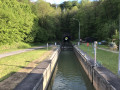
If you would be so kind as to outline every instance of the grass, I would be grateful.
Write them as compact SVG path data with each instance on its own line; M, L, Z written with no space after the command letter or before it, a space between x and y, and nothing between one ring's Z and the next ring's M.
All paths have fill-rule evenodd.
M109 49L111 48L107 45L98 45L98 47L105 48L105 49Z
M112 71L113 73L117 74L118 66L118 54L106 51L98 49L97 50L97 61L103 65L105 67ZM86 44L83 44L78 47L80 48L90 56L93 58L94 58L94 50L92 46L87 47Z
M47 53L47 50L45 49L38 49L40 50L36 50L28 52L23 53L16 55L11 56L3 58L0 59L0 81L2 81L10 76L14 73L28 65L29 63L35 60L40 58L46 51Z

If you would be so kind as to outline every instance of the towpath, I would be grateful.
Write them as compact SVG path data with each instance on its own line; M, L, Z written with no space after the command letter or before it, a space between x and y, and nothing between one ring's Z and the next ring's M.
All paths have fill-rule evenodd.
M97 47L98 49L110 52L115 53L120 53L117 51L113 51L108 49Z
M0 54L0 58L1 58L13 55L20 54L21 53L30 51L40 49L47 47L45 46L39 46L37 47L26 49L15 51L2 54Z
M47 52L40 56L40 58L33 61L28 64L25 68L21 69L12 75L8 78L1 82L0 83L0 90L14 90L15 87L30 74L31 75L30 73L33 71L35 67L39 65L40 63L41 65L40 61L41 62L44 60L50 60L48 58L50 57L56 48L57 47L53 46L52 49L47 51ZM43 70L46 68L44 68L46 65L47 64L42 64L41 66L43 68L36 68L35 70ZM33 50L44 48L46 47L44 45L43 47L41 46L39 47L33 48ZM31 74L34 76L30 76L32 77L28 79L32 80L30 79L35 76L35 73ZM42 73L40 72L36 72L36 75L40 75L37 73ZM31 50L26 50L29 51ZM29 83L31 83L30 81Z

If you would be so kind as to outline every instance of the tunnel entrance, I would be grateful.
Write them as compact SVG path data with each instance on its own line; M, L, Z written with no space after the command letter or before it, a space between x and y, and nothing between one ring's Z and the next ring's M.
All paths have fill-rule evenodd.
M70 38L71 40L70 36L67 35L63 37L63 42L70 42Z
M65 35L63 38L62 45L61 46L61 50L72 50L72 47L73 49L70 39L71 41L71 37L69 35Z

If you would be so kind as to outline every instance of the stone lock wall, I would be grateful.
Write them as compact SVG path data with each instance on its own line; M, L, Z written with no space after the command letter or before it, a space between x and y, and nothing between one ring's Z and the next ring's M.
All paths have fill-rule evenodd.
M40 82L37 83L39 84L35 86L38 87L33 90L46 90L50 80L55 67L56 63L57 62L60 51L61 51L59 47L58 49L54 51L54 52L48 61L49 63L43 73L43 77L42 77Z
M58 46L53 52L50 56L51 57L46 58L48 59L43 61L35 67L27 76L22 82L18 84L14 90L46 90L50 80L53 72L56 65L56 61L57 62L60 51L61 51L60 46Z
M87 55L86 53L81 50L76 46L74 46L74 51L76 55L84 70L89 78L91 82L95 88L97 90L120 90L120 78L117 77L117 76L107 69L105 67L101 66L94 67L94 60Z

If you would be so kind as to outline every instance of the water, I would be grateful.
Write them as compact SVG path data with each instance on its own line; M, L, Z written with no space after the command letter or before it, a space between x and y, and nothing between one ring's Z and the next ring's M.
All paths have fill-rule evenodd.
M48 87L48 90L95 90L87 76L84 71L76 57L73 51L62 51L60 54L57 65L56 66L55 70L53 74L53 76Z

